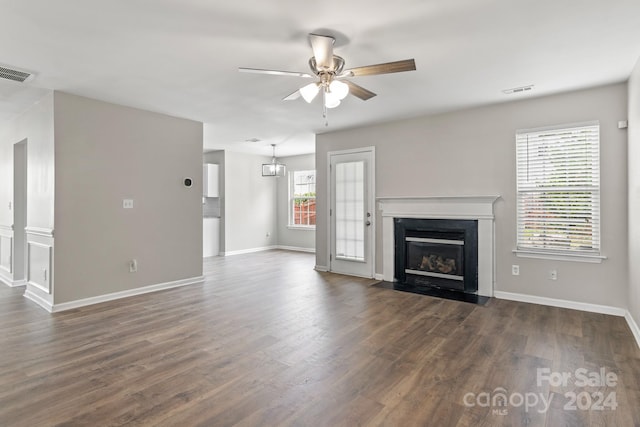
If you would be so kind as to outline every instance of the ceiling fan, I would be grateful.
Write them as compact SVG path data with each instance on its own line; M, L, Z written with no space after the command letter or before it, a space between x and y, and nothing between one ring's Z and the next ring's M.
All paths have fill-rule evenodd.
M326 119L328 108L336 108L349 93L362 100L367 100L377 95L376 94L352 82L347 78L363 76L392 73L416 70L414 59L410 59L365 66L344 69L345 62L343 58L333 54L333 47L336 38L327 35L309 34L309 39L313 54L309 61L310 73L239 67L239 71L253 73L293 76L307 78L315 78L314 82L304 86L287 96L283 100L294 100L302 96L305 101L309 103L321 92L323 99L323 115Z

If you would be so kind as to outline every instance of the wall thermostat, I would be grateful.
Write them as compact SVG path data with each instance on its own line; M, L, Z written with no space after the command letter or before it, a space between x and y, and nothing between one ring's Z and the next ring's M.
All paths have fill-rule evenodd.
M185 187L191 187L193 183L191 178L184 178L184 183Z

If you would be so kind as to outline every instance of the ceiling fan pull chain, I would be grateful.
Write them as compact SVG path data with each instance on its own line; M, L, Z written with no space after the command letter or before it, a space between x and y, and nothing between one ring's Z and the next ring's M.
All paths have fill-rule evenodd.
M323 117L325 120L325 126L328 127L328 109L326 105L326 94L325 90L322 90L322 94L323 100L322 98L323 113Z

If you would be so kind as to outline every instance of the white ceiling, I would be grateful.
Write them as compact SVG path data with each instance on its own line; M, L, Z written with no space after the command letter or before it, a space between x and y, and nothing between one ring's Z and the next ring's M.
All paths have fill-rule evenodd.
M248 0L0 0L0 63L36 73L35 79L27 84L0 81L0 123L24 110L52 89L205 122L205 150L224 149L270 154L270 143L277 143L279 157L314 151L314 134L338 129L557 92L626 80L640 55L640 0L397 0L393 2L352 1ZM335 53L345 58L346 68L411 58L416 59L417 71L355 78L356 82L379 95L365 102L350 96L338 108L329 111L329 126L325 128L320 103L307 104L301 99L286 102L281 99L309 81L301 78L238 73L238 66L308 72L309 47L307 37L309 31L336 36ZM524 94L506 96L501 90L534 83L535 89ZM254 137L260 142L245 142Z

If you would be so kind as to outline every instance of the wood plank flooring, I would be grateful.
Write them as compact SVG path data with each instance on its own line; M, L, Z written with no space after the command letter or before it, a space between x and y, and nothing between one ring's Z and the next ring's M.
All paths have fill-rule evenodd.
M205 259L205 283L134 297L50 315L21 296L23 290L0 286L0 426L504 426L640 426L640 352L623 318L493 299L484 307L373 287L374 281L313 271L314 255L278 251ZM617 378L616 385L580 385L575 374L580 368L587 372L614 372ZM538 379L538 368L551 375L569 373L573 376L565 385ZM603 410L594 407L601 397L615 396ZM541 401L534 405L533 397L552 400L546 412ZM573 411L570 399L579 396Z

